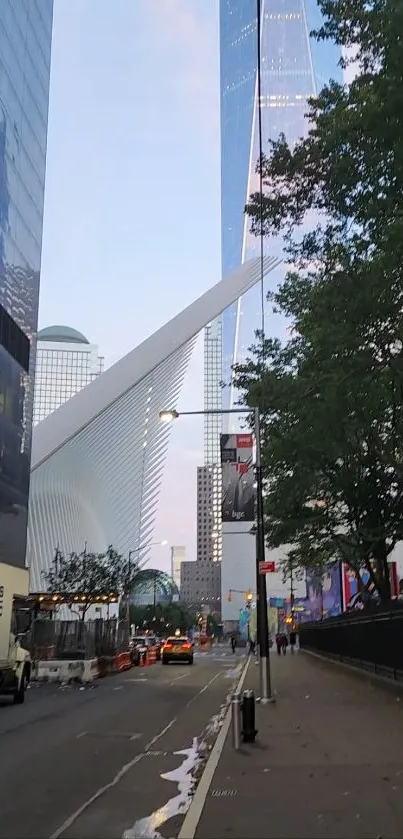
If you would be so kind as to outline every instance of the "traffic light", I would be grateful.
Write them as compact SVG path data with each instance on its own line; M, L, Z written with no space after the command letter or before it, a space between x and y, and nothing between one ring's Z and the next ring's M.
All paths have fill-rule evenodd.
M246 602L250 604L252 602L253 598L253 594L251 590L249 590L246 594Z
M232 601L232 595L231 590L229 590L227 596L227 601L230 602Z

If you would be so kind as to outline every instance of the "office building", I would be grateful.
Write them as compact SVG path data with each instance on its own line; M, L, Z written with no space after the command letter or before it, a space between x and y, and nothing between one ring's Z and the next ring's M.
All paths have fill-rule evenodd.
M214 489L216 485L216 471L215 467L205 466L197 467L197 560L207 560L215 562L221 560L221 543L218 532L215 528L216 522L220 517L221 513L221 509L216 507L219 503L214 493Z
M221 563L198 559L195 561L187 561L182 563L181 570L181 580L180 595L182 600L192 607L198 609L221 614Z
M34 398L34 426L91 382L103 371L104 359L98 355L98 348L89 342L83 334L74 329L64 326L52 326L39 331L37 338L35 385Z
M222 271L224 276L246 260L260 254L260 241L249 233L250 223L244 212L245 203L252 192L259 190L259 180L255 170L259 154L258 110L258 63L257 0L220 0L220 94L221 116L221 223ZM338 65L340 54L337 48L327 41L319 44L310 38L310 31L320 26L321 16L316 0L261 0L260 48L261 52L261 110L263 150L267 152L269 140L276 140L282 132L291 146L307 132L306 110L308 98L316 93L330 77L341 80L342 72ZM255 337L255 330L261 328L261 289L257 286L230 305L220 317L209 325L205 332L205 408L234 408L239 396L233 388L231 369L234 364L244 362ZM240 430L237 415L226 416L212 415L205 418L205 465L216 465L219 461L219 435L222 430L231 431ZM283 239L274 237L264 242L264 251L281 260L283 253ZM266 292L282 279L284 269L279 266L264 285ZM266 305L266 331L272 315L270 305ZM221 499L221 485L217 482L216 495ZM247 539L248 544L253 552L253 540ZM225 560L225 546L223 541L222 552Z
M53 7L53 0L34 2L27 0L1 0L0 9L0 406L0 561L21 570L25 567L28 497L29 492L35 352L40 276L47 138ZM18 582L21 595L23 582Z
M171 576L179 592L180 591L181 573L181 564L185 561L186 557L186 550L185 546L171 546Z
M27 556L30 568L31 591L40 591L43 585L43 572L49 568L57 545L63 554L82 551L86 543L88 551L101 552L110 544L126 556L136 545L142 548L142 560L147 558L153 535L154 523L169 437L170 423L160 422L159 411L164 408L176 409L187 366L197 337L204 327L260 278L260 260L251 260L223 279L154 334L51 413L35 427L32 454ZM172 495L175 496L177 475L172 473ZM271 269L273 262L269 257L264 264L265 272Z

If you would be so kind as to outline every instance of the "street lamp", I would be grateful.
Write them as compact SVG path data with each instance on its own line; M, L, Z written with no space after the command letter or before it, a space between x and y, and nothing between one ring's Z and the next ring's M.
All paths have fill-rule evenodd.
M256 567L257 617L257 631L259 650L260 676L260 691L262 700L272 700L271 688L270 654L268 631L267 598L266 581L265 574L260 574L260 562L265 560L265 546L263 504L263 483L261 457L261 443L260 410L256 407L225 409L209 409L193 411L160 410L159 415L161 421L167 423L177 419L181 416L204 415L219 415L249 413L253 412L256 450L256 460L255 464L256 476Z

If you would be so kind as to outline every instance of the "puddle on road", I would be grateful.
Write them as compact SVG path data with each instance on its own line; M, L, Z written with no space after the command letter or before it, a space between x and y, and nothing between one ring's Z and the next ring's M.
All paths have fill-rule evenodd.
M202 758L199 752L198 738L194 738L192 748L179 751L173 754L184 756L184 760L177 769L160 775L162 779L178 784L178 794L149 816L137 821L132 827L124 832L123 839L163 839L158 829L169 820L175 816L185 814L189 808L195 784L194 773Z

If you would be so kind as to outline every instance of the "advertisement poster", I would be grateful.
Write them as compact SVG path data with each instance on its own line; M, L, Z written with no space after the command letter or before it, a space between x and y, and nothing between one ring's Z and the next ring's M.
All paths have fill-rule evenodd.
M307 608L310 612L310 620L320 620L323 618L336 616L341 614L342 610L342 602L341 579L340 566L337 564L329 569L324 575L322 579L313 573L307 571L306 575L307 597Z
M249 624L251 612L250 608L246 608L240 609L239 624L239 635L242 640L248 640L249 634Z
M220 442L221 446L222 488L222 522L253 522L255 518L255 492L254 485L255 481L253 463L253 434L221 434Z
M359 592L356 572L343 563L342 568L343 597L344 611L363 608L362 597ZM394 561L388 563L389 568L391 591L392 598L398 596L399 592L399 587L396 562ZM361 578L364 585L368 584L369 574L366 569L362 569L361 574ZM375 597L377 594L372 584L368 589L370 596Z

